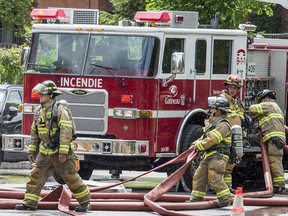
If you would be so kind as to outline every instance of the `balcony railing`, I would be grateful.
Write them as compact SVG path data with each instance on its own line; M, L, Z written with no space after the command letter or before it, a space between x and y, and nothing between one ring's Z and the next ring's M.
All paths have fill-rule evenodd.
M2 28L0 28L0 45L1 47L6 46L8 47L18 45L22 45L23 43L23 39L22 37L18 37L17 34L18 30L17 29L13 29L9 30Z

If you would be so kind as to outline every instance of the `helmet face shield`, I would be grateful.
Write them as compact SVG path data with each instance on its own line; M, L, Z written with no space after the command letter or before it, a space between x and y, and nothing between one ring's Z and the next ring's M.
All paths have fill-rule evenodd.
M220 110L226 113L231 112L230 106L230 102L228 101L229 100L223 97L215 96L213 97L208 97L208 106L209 110L213 109L214 108L218 110Z
M53 81L49 80L47 80L41 83L38 83L32 90L32 92L38 92L40 94L52 94L56 96L60 95L61 93L62 95L62 92L58 90L57 86L56 85Z
M48 91L46 90L45 89L46 86L41 83L38 83L32 90L32 92L36 92L40 94L48 94Z

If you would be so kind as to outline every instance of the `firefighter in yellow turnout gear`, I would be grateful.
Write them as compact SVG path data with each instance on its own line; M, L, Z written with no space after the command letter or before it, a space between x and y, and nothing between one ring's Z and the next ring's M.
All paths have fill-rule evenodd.
M226 90L221 91L221 96L223 96L228 99L230 103L230 107L232 112L227 115L227 118L232 126L237 125L241 126L242 125L242 121L244 118L244 107L237 95L241 87L241 78L235 75L230 75L224 83L225 87L226 85ZM227 164L226 171L225 170L224 180L228 187L233 191L232 186L232 173L235 166L235 163L229 161Z
M80 212L87 212L90 208L90 193L89 189L85 184L77 172L76 163L77 158L70 146L73 139L72 138L74 131L72 125L73 124L70 109L60 103L57 108L57 120L53 121L51 120L53 112L53 106L55 102L55 97L61 93L53 81L48 80L40 83L33 88L33 91L39 94L41 106L36 112L34 116L34 121L31 128L31 142L28 151L28 158L31 163L33 163L33 168L29 176L29 181L27 182L25 195L23 203L15 206L16 210L25 210L29 209L36 210L40 197L40 193L48 178L55 169L60 175L67 185L81 206L76 207L75 211ZM35 155L38 150L39 152L35 159Z
M229 189L223 179L230 152L229 149L231 145L231 127L226 117L227 113L230 113L229 102L226 98L220 97L209 97L208 100L209 113L210 115L209 120L210 124L202 137L191 144L190 150L195 149L203 153L202 160L193 177L193 189L191 194L192 196L190 200L192 202L199 201L203 201L206 194L206 191L209 183L212 189L216 192L217 198L219 202L217 206L218 208L231 205L233 200Z
M253 120L258 120L261 133L263 138L263 142L267 145L268 155L274 189L274 193L288 194L285 188L284 170L282 165L283 153L283 148L285 144L286 140L284 125L284 116L282 111L279 107L275 101L276 99L276 92L271 90L266 89L257 93L256 100L257 104L250 106L249 110L249 114Z

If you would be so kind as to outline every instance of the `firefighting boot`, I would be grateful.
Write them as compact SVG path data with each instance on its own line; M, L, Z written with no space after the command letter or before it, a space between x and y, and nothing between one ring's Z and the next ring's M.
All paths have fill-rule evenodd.
M17 204L15 207L16 210L34 210L32 211L36 210L36 208L32 208L27 206L23 204Z
M288 193L287 189L283 188L274 187L274 189L273 189L275 194L286 195L288 195Z
M89 202L87 203L85 203L80 205L75 208L75 211L78 212L86 212L90 210L91 208L91 206Z

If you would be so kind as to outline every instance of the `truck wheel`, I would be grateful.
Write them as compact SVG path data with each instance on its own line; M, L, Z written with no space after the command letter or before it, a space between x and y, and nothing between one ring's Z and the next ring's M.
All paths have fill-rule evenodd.
M78 173L83 180L89 180L91 177L94 169L93 165L88 162L84 161L80 161L80 171L79 169Z
M180 168L181 165L177 164L174 164L170 165L168 168L167 166L167 170L166 172L168 177L174 173L178 168ZM178 192L183 191L181 183L181 181L178 181L173 187L169 189L169 192Z
M84 180L89 180L91 178L93 171L93 166L87 162L85 161L80 161L80 170L78 172L79 176ZM59 173L55 170L54 170L52 174L53 177L56 182L60 184L65 184L64 180L62 178Z
M202 126L194 124L190 124L185 127L182 139L181 152L181 153L185 151L190 147L191 143L199 138L200 138L203 133L203 131ZM199 165L200 159L196 159L192 164L187 170L183 176L182 175L181 181L183 189L187 192L191 192L192 188L192 182L194 173Z

